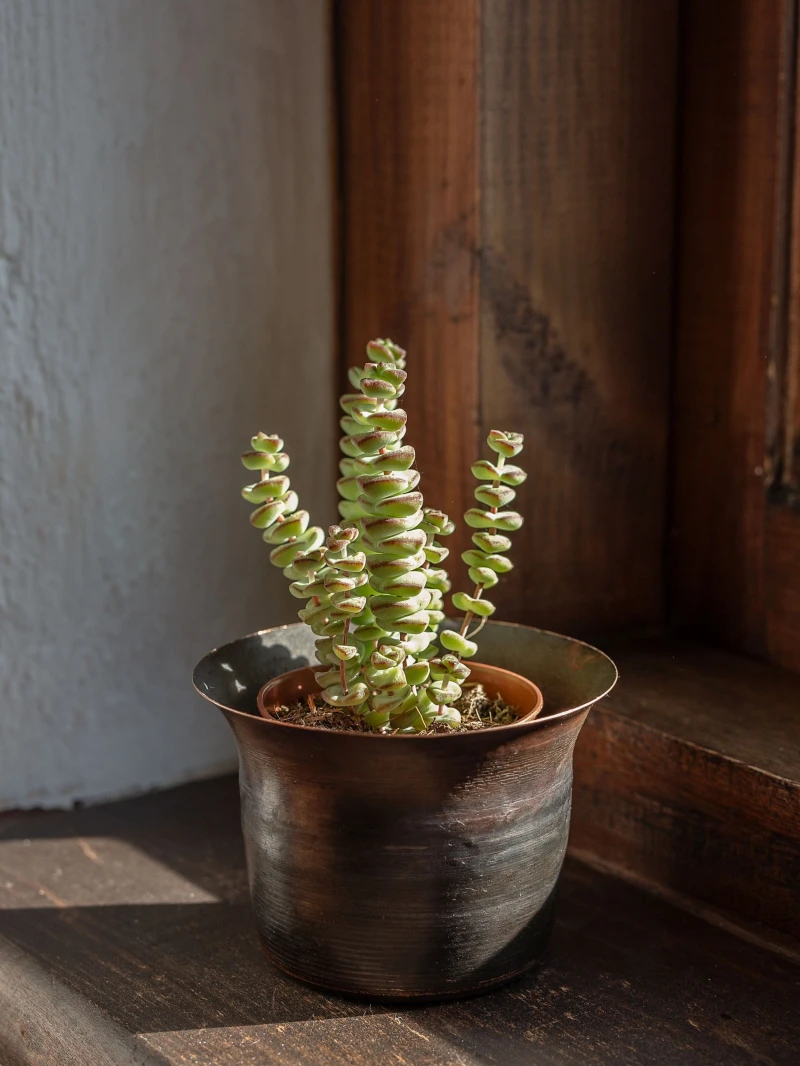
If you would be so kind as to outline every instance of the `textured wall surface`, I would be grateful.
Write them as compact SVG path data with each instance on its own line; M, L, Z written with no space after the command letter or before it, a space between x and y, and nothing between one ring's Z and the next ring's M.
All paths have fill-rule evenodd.
M0 0L0 608L1 612L0 807L52 805L130 793L233 766L234 750L225 725L190 688L190 668L203 651L236 635L289 618L294 609L238 494L245 475L237 459L252 430L280 430L293 454L292 481L321 523L333 514L332 479L319 451L334 439L327 60L325 0ZM301 401L307 430L287 414L289 400Z

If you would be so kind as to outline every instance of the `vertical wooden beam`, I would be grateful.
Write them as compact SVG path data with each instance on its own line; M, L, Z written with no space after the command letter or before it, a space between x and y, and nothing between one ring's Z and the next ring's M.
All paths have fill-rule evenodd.
M765 624L766 657L772 662L800 674L800 511L797 507L774 503L768 506L766 520L765 584L767 609Z
M483 244L481 327L482 428L514 428L526 432L525 465L531 474L522 495L527 522L517 537L518 578L497 590L504 617L575 632L658 622L661 618L671 316L674 141L678 11L676 2L643 3L639 0L485 0L483 7Z
M765 544L766 652L771 660L800 673L800 15L797 0L793 0L794 10L789 12L787 18L794 40L789 42L789 52L793 52L794 66L787 78L789 99L791 143L787 182L790 204L784 208L790 223L786 227L789 246L787 261L788 266L786 320L786 350L777 398L780 421L778 441L780 456L775 470L777 489L768 501Z
M674 401L674 470L671 568L674 621L696 635L769 657L785 666L800 668L800 580L791 562L800 558L800 525L787 514L771 514L768 489L778 475L778 433L773 423L782 406L776 388L785 363L786 269L789 258L790 210L789 182L792 94L796 23L795 0L710 0L687 4L683 29L684 63L679 290Z
M409 441L417 446L427 500L459 518L473 496L469 466L490 428L520 429L527 435L524 463L532 475L518 498L527 523L515 538L515 572L492 593L504 617L579 631L660 621L667 424L677 0L646 4L633 0L402 0L341 0L338 8L339 132L343 205L342 304L343 342L347 362L360 361L367 338L388 333L409 349Z
M365 343L374 336L390 336L408 350L409 383L404 403L409 415L408 442L416 447L427 504L444 509L458 521L473 499L469 467L478 449L478 292L477 251L479 242L478 107L478 0L340 0L336 22L342 215L342 338L346 364L363 363Z
M785 217L786 240L775 239L776 247L782 252L789 245L783 261L786 277L782 294L784 301L779 313L783 326L781 339L784 349L781 353L780 368L782 372L773 383L774 407L778 430L773 439L773 480L781 489L800 498L800 88L798 84L798 67L800 63L800 34L798 30L798 0L789 0L790 7L784 33L785 37L781 95L785 117L780 132L785 142L784 179L781 184L785 190L778 223Z

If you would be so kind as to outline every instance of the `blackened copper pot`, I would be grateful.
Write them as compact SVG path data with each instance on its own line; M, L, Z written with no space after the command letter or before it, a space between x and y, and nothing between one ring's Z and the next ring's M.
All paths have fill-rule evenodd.
M221 708L233 730L239 748L242 821L251 891L260 938L268 957L284 971L317 987L384 1000L434 1000L486 991L522 973L540 958L550 934L556 888L566 849L570 815L573 747L590 707L616 684L617 669L604 653L571 638L523 626L489 622L481 635L480 660L529 676L544 692L544 709L534 721L472 732L428 737L378 735L310 729L267 720L256 712L256 693L269 678L314 660L314 635L299 623L243 637L210 653L197 665L193 679L198 692Z

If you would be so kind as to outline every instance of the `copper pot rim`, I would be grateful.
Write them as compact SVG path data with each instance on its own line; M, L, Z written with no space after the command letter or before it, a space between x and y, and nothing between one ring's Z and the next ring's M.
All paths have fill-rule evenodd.
M503 685L518 686L522 683L522 687L528 689L533 702L529 710L518 716L518 722L509 724L523 724L533 721L543 708L544 700L542 692L534 682L522 675L510 670L474 660L469 666L496 676L495 683L498 687L498 692L508 703L509 697L503 693ZM272 714L265 698L267 690L276 685L283 679L308 671L314 674L315 668L312 664L291 670L277 676L264 684L258 692L256 700L259 713L261 717L283 726L292 725L277 718ZM293 728L307 729L312 727L293 724ZM426 738L446 734L426 734ZM500 726L486 726L490 729L503 728ZM349 730L341 730L341 732L352 732Z
M447 741L451 743L475 742L475 738L488 736L521 734L545 729L555 724L569 720L586 711L610 693L618 681L619 670L607 654L587 642L555 632L519 623L499 621L493 621L493 625L516 629L523 629L566 640L600 656L607 661L614 671L611 683L595 697L577 706L550 714L540 714L533 719L486 729L427 735L425 739L431 741ZM322 730L264 718L261 714L238 710L220 702L201 689L193 674L193 686L199 695L225 712L268 729L277 726L310 736L342 737L357 740L389 742L407 742L419 739L418 735L402 734L386 734L337 730ZM289 623L278 626L265 628L224 643L206 653L203 659L218 654L231 645L270 633L275 634L303 623Z

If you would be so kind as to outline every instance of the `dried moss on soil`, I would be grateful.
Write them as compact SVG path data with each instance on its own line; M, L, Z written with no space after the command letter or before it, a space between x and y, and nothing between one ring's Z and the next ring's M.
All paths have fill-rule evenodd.
M459 726L439 725L434 721L425 731L416 735L423 737L444 733L463 732L513 723L517 718L517 709L509 707L499 695L493 699L489 697L481 683L466 684L461 696L454 706L461 714L462 721ZM346 711L329 707L319 695L308 695L305 699L277 709L276 717L286 723L324 729L358 732L372 732L360 720Z

